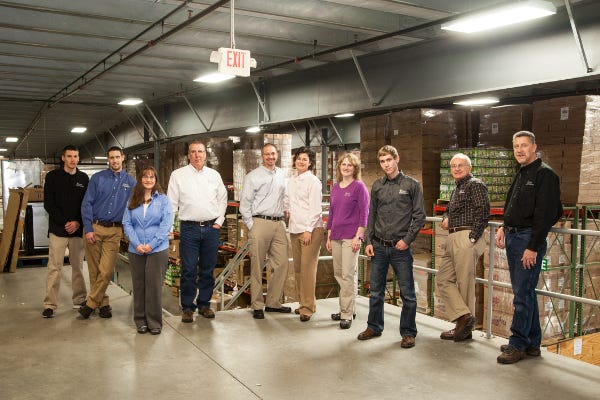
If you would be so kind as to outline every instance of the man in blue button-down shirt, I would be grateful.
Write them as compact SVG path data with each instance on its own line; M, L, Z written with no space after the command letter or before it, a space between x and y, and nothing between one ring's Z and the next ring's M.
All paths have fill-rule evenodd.
M122 233L122 219L125 208L135 185L135 179L123 169L124 153L119 147L111 147L107 153L109 168L93 175L90 181L82 203L81 210L84 229L84 243L90 281L90 289L85 305L80 308L79 312L86 320L94 310L99 307L99 315L103 318L111 318L112 314L106 290L113 276Z

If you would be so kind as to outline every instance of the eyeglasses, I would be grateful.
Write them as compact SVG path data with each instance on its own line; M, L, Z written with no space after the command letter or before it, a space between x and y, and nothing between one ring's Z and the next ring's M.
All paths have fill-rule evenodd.
M459 169L469 166L466 164L450 164L450 168L453 169Z
M141 179L154 180L157 178L154 176L149 176L145 175L141 177L143 178Z

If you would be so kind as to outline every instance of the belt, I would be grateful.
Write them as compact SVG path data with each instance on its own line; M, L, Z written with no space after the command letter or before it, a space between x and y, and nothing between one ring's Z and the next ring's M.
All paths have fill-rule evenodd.
M261 215L254 215L251 217L255 218L259 218L272 221L280 221L284 220L284 217L280 217Z
M122 222L116 222L106 221L96 220L92 223L105 227L122 227Z
M516 227L504 226L505 231L509 232L510 233L516 233L531 229L531 227Z
M385 240L377 237L373 237L373 241L378 242L380 245L388 247L395 247L396 243L401 239L395 240Z
M461 226L459 227L449 228L449 233L451 234L456 232L468 230L472 230L472 227L466 226Z
M215 219L203 221L194 221L180 220L180 223L184 224L197 225L201 226L202 227L211 226L215 224L216 218Z

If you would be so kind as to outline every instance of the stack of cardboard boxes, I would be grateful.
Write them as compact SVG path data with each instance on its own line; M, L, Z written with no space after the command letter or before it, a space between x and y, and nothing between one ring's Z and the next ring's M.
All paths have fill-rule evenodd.
M514 133L522 130L526 130L530 131L532 126L533 108L531 105L508 105L506 106L490 107L482 109L479 114L480 119L480 123L478 143L479 147L496 147L512 149L512 137Z
M600 148L600 96L588 96L572 96L534 102L533 129L542 157L557 173L561 180L561 195L563 203L570 204L598 204L600 197L600 158L597 153Z

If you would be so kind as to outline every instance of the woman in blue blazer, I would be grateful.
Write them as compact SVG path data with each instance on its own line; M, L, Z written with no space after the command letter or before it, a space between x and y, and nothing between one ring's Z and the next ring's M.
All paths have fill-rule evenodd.
M123 226L125 233L129 240L129 257L133 286L134 320L138 333L160 334L162 327L162 284L168 263L169 243L169 234L172 228L173 220L172 206L157 180L156 172L153 167L148 166L143 169L123 217Z

